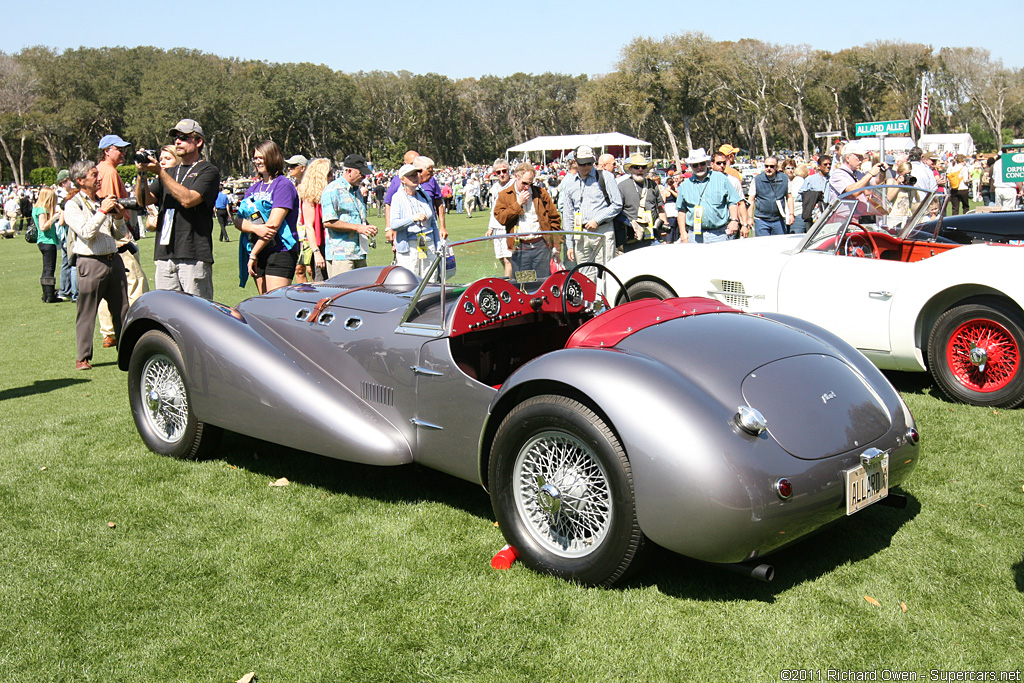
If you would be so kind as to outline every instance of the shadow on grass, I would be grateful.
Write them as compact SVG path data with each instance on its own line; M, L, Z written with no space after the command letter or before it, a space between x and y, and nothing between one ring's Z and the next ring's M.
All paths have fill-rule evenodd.
M913 394L935 398L946 403L953 403L935 384L929 372L903 372L891 370L884 370L883 373L899 392Z
M480 486L449 475L416 465L388 467L357 464L292 449L230 432L225 432L216 456L237 467L274 478L286 477L293 482L316 487L333 493L369 497L386 502L414 502L422 500L443 503L482 518L493 520L489 498Z
M37 380L31 385L6 389L0 392L0 401L19 398L39 394L43 394L77 384L88 382L88 378L82 377L76 377L74 378L65 378L45 380Z
M887 548L896 532L920 512L920 504L915 497L907 495L907 507L902 509L876 504L850 517L845 517L816 533L759 560L774 567L776 575L771 583L765 583L734 573L723 567L701 562L677 555L661 548L654 548L646 568L625 585L652 586L670 596L701 600L754 600L772 603L777 595L803 582L817 579L843 565L863 560Z
M1024 555L1017 564L1013 565L1016 587L1019 592L1024 592Z
M634 577L613 589L651 586L672 597L711 601L738 600L774 601L776 595L800 583L818 578L842 565L863 560L888 547L894 534L920 511L920 503L908 495L907 508L901 509L876 504L851 517L841 519L817 534L767 557L763 561L775 567L775 580L768 584L735 574L722 567L693 560L658 547L653 547L646 563ZM438 502L487 520L494 520L488 495L478 485L419 466L383 467L356 464L299 451L228 432L224 434L217 456L237 467L273 478L285 477L294 482L341 494L367 497L386 502ZM1022 573L1018 567L1018 585Z

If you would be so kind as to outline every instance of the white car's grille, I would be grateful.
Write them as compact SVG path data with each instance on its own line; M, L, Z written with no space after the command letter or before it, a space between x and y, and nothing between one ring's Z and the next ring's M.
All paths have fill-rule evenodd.
M720 286L720 297L724 302L734 307L746 310L748 307L749 296L745 294L745 289L742 283L737 281L722 280Z

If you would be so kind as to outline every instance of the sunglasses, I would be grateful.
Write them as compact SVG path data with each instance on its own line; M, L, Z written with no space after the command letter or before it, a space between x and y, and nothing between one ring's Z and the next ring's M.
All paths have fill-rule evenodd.
M180 140L185 141L189 141L194 139L192 135L186 134L178 133L173 136L173 139L176 141Z
M580 167L587 166L593 166L594 164L594 162L588 162L584 163L578 163L579 168Z
M496 174L500 174L504 175L509 173L509 169L503 169L499 170L495 170L494 173Z
M767 164L763 167L766 169L774 169L778 167L775 165L767 165Z

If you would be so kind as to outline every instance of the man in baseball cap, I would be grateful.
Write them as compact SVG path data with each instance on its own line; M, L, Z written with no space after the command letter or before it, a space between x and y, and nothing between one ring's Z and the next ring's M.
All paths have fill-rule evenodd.
M154 259L156 263L156 288L184 292L207 299L213 299L212 267L213 263L212 235L214 210L220 185L220 170L202 157L205 137L202 127L193 119L182 119L168 132L182 161L178 166L166 170L155 162L137 165L140 176L136 186L136 195L140 204L156 204L159 208ZM146 182L146 174L154 174L153 183Z
M300 154L296 154L285 160L286 172L289 179L297 186L302 180L307 166L309 162L307 158Z
M562 212L562 226L567 229L571 225L573 230L592 233L595 237L569 238L566 242L567 257L578 262L594 261L604 265L614 257L615 252L613 220L622 210L622 195L612 173L594 168L596 158L591 146L581 145L576 150L577 174L571 177L567 176L559 195Z
M202 128L199 123L192 119L181 119L169 132L169 135L176 140L181 136L194 136L205 140L205 135Z

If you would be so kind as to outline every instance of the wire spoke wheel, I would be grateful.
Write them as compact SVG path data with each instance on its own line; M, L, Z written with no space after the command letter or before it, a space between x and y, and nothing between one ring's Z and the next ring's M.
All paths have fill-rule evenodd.
M1010 330L993 320L975 319L960 325L952 334L947 345L947 362L956 379L971 390L983 392L991 392L1003 389L1014 377L1020 368L1020 350Z
M221 430L198 420L193 411L181 353L177 345L169 335L159 330L150 330L142 335L132 349L128 368L129 398L133 419L141 438L151 451L175 457L193 459L208 453L219 439Z
M531 397L514 407L500 423L491 445L488 477L493 509L505 539L517 552L524 564L534 570L591 585L610 585L623 578L640 565L648 544L637 520L631 467L624 448L612 428L587 405L566 396L549 394Z
M516 505L532 536L552 552L564 557L578 557L592 552L607 536L612 517L612 502L608 477L592 451L578 439L564 432L548 431L531 438L521 449L513 467Z
M173 362L165 355L159 354L148 358L143 367L141 387L145 409L145 416L156 434L160 435L169 442L178 442L183 436L187 425L188 413L188 400L184 382Z
M1024 346L1024 326L1019 312L1006 303L994 298L976 298L950 309L937 318L928 341L928 367L938 386L952 399L974 405L1012 408L1024 402L1024 372L1021 367L1021 350Z

